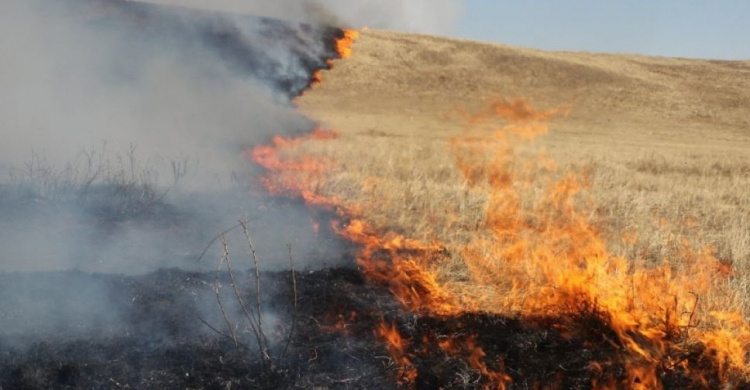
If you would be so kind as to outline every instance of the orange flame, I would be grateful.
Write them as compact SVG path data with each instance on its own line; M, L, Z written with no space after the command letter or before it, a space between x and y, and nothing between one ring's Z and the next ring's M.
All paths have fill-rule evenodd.
M504 372L504 361L499 361L500 370L490 370L483 360L485 358L486 354L482 348L476 345L474 339L470 338L467 342L467 348L471 354L467 360L471 366L480 371L483 376L488 379L491 384L492 388L495 388L499 390L505 390L507 383L512 382L512 378Z
M355 41L355 40L359 38L359 32L355 30L345 29L343 32L343 37L339 38L336 42L336 46L337 52L340 58L345 59L351 57L352 53L352 47Z
M357 322L357 311L351 311L347 317L340 314L335 317L335 322L332 324L319 324L318 328L326 332L333 333L338 333L344 335L349 335L349 331L348 327L353 323ZM328 322L332 322L331 318L327 318ZM327 317L331 317L330 313Z
M401 385L412 385L417 377L418 373L406 353L407 344L394 324L389 326L382 321L375 330L377 336L384 340L389 351L395 363L398 367L398 380Z
M319 69L314 71L311 77L311 81L310 85L316 85L323 82L322 70Z
M308 136L290 139L275 137L271 145L257 147L248 153L254 161L269 171L262 181L272 194L300 197L310 204L334 208L348 223L333 223L334 231L360 246L356 261L369 278L386 284L404 307L415 312L448 315L480 310L504 315L549 316L563 319L584 311L598 315L614 332L624 351L617 358L628 372L624 383L601 378L592 383L595 388L661 388L658 370L679 368L704 384L700 369L685 361L673 361L674 353L702 345L707 356L711 356L722 381L728 382L731 375L748 375L748 351L750 344L750 328L739 311L707 298L732 296L726 279L732 276L731 267L717 260L710 248L695 250L685 241L678 261L647 266L642 259L620 257L609 251L602 233L589 220L593 204L585 195L590 184L586 173L559 173L557 165L544 153L519 152L519 146L547 133L550 120L567 115L568 109L538 111L527 100L497 101L481 113L462 113L468 122L467 135L451 141L458 168L470 189L489 193L483 222L473 233L473 239L463 245L449 244L436 237L425 243L397 233L380 231L369 224L371 213L377 213L378 205L358 204L325 191L327 174L337 162L291 152L301 144L336 138L338 133L318 130ZM406 352L407 344L395 327L381 324L376 333L387 342L389 351L400 368L401 382L412 384L417 374ZM464 349L471 351L468 362L501 388L511 379L506 374L486 369L484 350L470 342ZM452 283L441 279L435 269L443 261L460 258L471 277L470 283ZM347 30L336 45L341 58L349 57L357 31ZM637 241L637 232L627 232L622 240ZM592 370L600 371L602 365L592 361ZM532 203L533 193L544 194ZM444 344L445 352L457 347Z
M344 29L342 33L342 37L336 39L335 44L336 55L342 59L350 58L353 52L352 47L354 43L359 37L359 32L355 30ZM309 87L311 88L322 83L324 78L323 75L324 71L332 69L334 65L334 61L331 59L326 59L325 64L325 68L314 70L311 76ZM304 92L300 93L304 95Z
M668 262L649 268L638 259L630 260L610 254L601 233L586 219L587 209L579 209L576 200L588 185L585 177L570 172L547 187L546 194L538 204L524 208L522 202L525 184L534 182L534 177L548 165L541 156L536 164L523 166L514 152L514 144L547 132L546 123L555 112L537 112L522 102L504 102L493 106L496 115L508 122L488 139L459 139L454 142L459 167L471 186L488 186L490 193L484 228L486 232L464 247L461 252L476 284L490 288L495 292L474 297L483 307L501 313L519 312L524 315L544 314L564 317L591 306L600 311L628 351L625 361L630 380L629 387L657 388L656 364L668 360L668 351L685 347L677 342L690 335L716 357L719 371L724 363L740 371L747 372L748 326L731 307L720 315L707 316L698 304L698 298L717 295L731 296L725 279L732 273L714 257L710 248L695 252L686 241L682 252L679 272ZM695 316L697 309L704 313L700 327ZM487 153L493 154L489 165L476 157L485 158ZM476 152L479 147L493 149L483 154ZM475 116L472 121L484 120L485 116ZM729 320L723 323L715 321L720 318Z
M317 127L312 133L296 137L288 137L274 136L270 145L258 146L246 151L247 156L254 162L274 174L263 177L261 181L269 192L274 195L284 195L292 197L300 197L310 204L325 206L332 204L332 199L320 195L311 189L314 182L319 179L327 170L330 164L326 159L303 156L296 158L284 158L284 154L289 152L295 147L306 141L323 141L338 138L338 130L325 130Z

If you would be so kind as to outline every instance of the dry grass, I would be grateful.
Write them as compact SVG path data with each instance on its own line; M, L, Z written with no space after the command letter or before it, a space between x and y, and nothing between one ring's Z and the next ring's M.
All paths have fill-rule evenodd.
M595 205L590 221L602 229L613 252L648 260L674 259L684 236L696 247L711 245L721 261L734 263L736 297L724 297L748 312L750 297L750 164L750 62L711 61L584 53L556 53L422 36L370 31L362 34L351 59L337 62L333 70L324 75L325 82L307 93L297 102L302 110L315 119L339 130L341 136L336 140L306 142L292 152L330 157L337 162L332 174L316 183L319 192L344 199L347 204L367 205L366 218L376 227L397 231L418 239L436 238L459 246L469 241L483 220L488 198L486 190L470 188L456 166L449 140L467 132L458 108L476 109L499 97L527 97L536 107L547 108L571 105L570 117L553 122L550 134L534 142L530 149L546 151L564 170L588 171L593 183L588 195ZM463 273L455 265L442 271L443 278L463 279Z

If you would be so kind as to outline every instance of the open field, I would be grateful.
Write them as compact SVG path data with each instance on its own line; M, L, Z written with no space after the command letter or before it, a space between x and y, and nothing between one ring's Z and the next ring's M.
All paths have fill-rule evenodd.
M176 89L181 97L200 97L184 111L170 111L181 103L135 94L135 104L166 115L116 127L124 133L154 125L181 132L167 144L197 142L196 155L169 161L164 187L153 159L135 160L135 145L122 157L87 150L62 168L36 154L0 185L0 236L6 244L0 278L0 388L208 388L681 389L750 388L750 118L750 61L728 62L582 53L558 53L408 34L292 25L280 20L247 19L117 1L79 2L94 24L107 30L113 20L122 20L115 42L159 41L190 59L159 69L186 82L201 81L195 89ZM196 161L216 156L216 173L228 173L228 188L198 176ZM200 72L179 72L183 64L211 57ZM90 97L109 97L115 90L106 82ZM54 123L72 115L39 109ZM213 72L227 66L229 85ZM122 52L116 49L115 74L120 76ZM233 94L234 82L253 93ZM222 139L215 150L204 137ZM78 114L87 118L98 109L89 107ZM160 45L143 58L164 54ZM91 77L83 71L80 83L89 85ZM194 112L205 104L219 111ZM117 104L116 111L139 117ZM182 113L192 120L174 122Z
M554 53L413 35L365 31L354 46L354 56L315 78L318 82L297 101L300 109L324 128L308 137L294 140L276 139L273 145L252 150L254 160L271 171L264 181L271 192L304 197L308 203L332 207L349 222L333 229L361 246L357 263L371 279L385 283L408 311L451 316L473 312L528 316L549 315L559 319L558 329L578 326L565 323L585 312L601 316L631 355L622 358L628 378L615 380L623 386L660 387L660 371L689 354L691 340L707 348L707 356L716 356L722 383L730 381L726 370L748 374L750 256L749 197L750 124L748 120L750 62L728 62L581 53ZM403 383L420 377L404 351L399 330L384 328L380 335L390 344L393 358L400 362ZM509 379L502 367L492 370L476 359L472 365L493 383L505 384ZM459 349L477 350L472 340ZM616 386L612 383L593 383L595 388Z
M597 208L592 220L606 232L610 247L622 254L637 254L654 261L673 253L676 237L686 237L695 246L712 245L718 258L736 267L738 295L750 297L750 197L747 193L750 183L750 62L713 61L583 53L558 53L414 35L368 31L355 43L353 58L337 62L333 70L324 74L324 81L297 101L303 112L340 132L338 140L307 143L303 152L332 158L342 169L321 184L323 191L355 203L382 205L378 210L366 213L378 227L397 230L415 238L439 237L453 241L463 233L436 221L456 210L461 226L477 225L486 204L486 196L468 193L450 148L450 140L465 133L465 121L456 109L475 110L498 98L527 98L538 108L570 107L570 116L553 120L549 134L534 141L564 170L589 170L592 184L590 194ZM628 231L637 235L623 242L622 235Z

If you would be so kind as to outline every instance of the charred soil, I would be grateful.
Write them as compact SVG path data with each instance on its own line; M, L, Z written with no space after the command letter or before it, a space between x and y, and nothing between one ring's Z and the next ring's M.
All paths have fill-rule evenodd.
M532 386L587 389L598 374L591 364L615 359L619 348L603 323L594 315L584 315L571 321L586 322L585 331L573 334L559 330L560 319L551 318L517 319L479 313L447 318L419 316L404 312L386 289L366 282L354 267L296 273L298 306L297 316L293 316L294 291L290 271L261 274L264 311L275 312L279 319L266 327L267 337L281 341L271 352L271 364L264 367L255 347L249 342L237 349L230 339L210 330L201 320L202 316L222 333L227 331L201 308L201 296L210 296L215 274L195 273L172 269L141 276L121 276L67 272L2 275L3 289L43 289L73 280L107 286L106 292L121 315L118 321L97 333L90 330L83 336L65 333L30 336L40 324L28 324L23 337L5 337L0 347L0 386L5 389L124 388L397 388L401 367L392 360L383 341L374 335L377 324L383 321L392 322L411 343L408 354L418 374L415 383L418 388L483 388L488 384L479 372L467 364L463 351L449 353L439 347L445 340L464 341L472 337L486 352L480 359L494 370L501 363L510 377L509 388ZM702 388L680 372L664 370L662 379L666 388ZM285 355L279 355L293 321L297 325ZM613 364L606 368L608 374L624 373L623 367ZM247 302L255 301L251 287L241 291ZM66 308L75 308L74 297L68 297ZM221 283L229 285L228 275L221 275ZM689 359L707 359L698 352ZM238 274L244 281L250 274Z

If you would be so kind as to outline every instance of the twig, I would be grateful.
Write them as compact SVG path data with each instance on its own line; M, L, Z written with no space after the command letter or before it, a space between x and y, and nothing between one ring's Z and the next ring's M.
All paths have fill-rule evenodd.
M204 249L199 257L197 258L196 263L201 261L211 247L221 236L229 233L242 225L243 224L239 223L221 232L214 237L212 239L207 245ZM245 222L248 222L256 220L260 218L258 215L250 219L245 219Z
M205 325L213 331L218 334L231 340L232 338L231 336L217 329L209 323L203 318L199 315L195 316Z
M231 338L234 343L241 361L247 366L247 363L241 350L239 341L238 341L235 329L227 315L219 292L221 284L219 279L220 271L225 260L228 258L229 254L227 243L226 234L222 234L221 239L223 247L223 252L221 257L220 257L215 277L215 281L214 290L217 301L224 320L231 334Z
M360 375L360 376L353 378L344 379L336 380L332 380L333 383L340 384L347 384L353 382L357 382L361 380L365 375Z
M308 364L318 359L318 353L316 348L313 348L313 350L314 356L312 358L308 359Z
M216 241L223 236L224 236L233 230L241 226L241 224L237 224L232 227L221 232L212 239L205 248L202 252L200 256L197 258L196 263L201 261L207 252Z
M283 359L287 351L290 344L296 327L298 310L298 295L296 278L294 261L292 247L291 243L287 241L287 248L288 248L291 271L294 304L293 311L292 323L287 340L286 344L281 355L282 360Z
M256 251L251 238L249 234L247 224L248 222L246 218L245 220L239 222L243 229L243 232L248 242L249 248L251 252L254 264L256 287L257 316L258 330L261 338L265 341L267 346L267 340L264 334L262 326L261 317L261 306L260 281L259 264ZM266 353L263 350L262 353Z
M255 323L254 318L250 313L242 298L236 283L229 256L227 255L225 260L232 287L234 293L242 310L250 325L252 330L256 337L262 362L265 369L267 355L265 352L266 349L261 338L260 325ZM223 243L226 252L227 250L225 241Z
M126 384L127 385L123 385L116 381L112 378L109 378L109 381L117 387L120 388L130 388L130 386Z
M694 305L689 316L688 322L686 327L685 328L687 334L685 335L689 336L689 328L694 326L692 325L694 316L699 303L700 295L695 293L691 292L691 294L695 295L695 300Z

